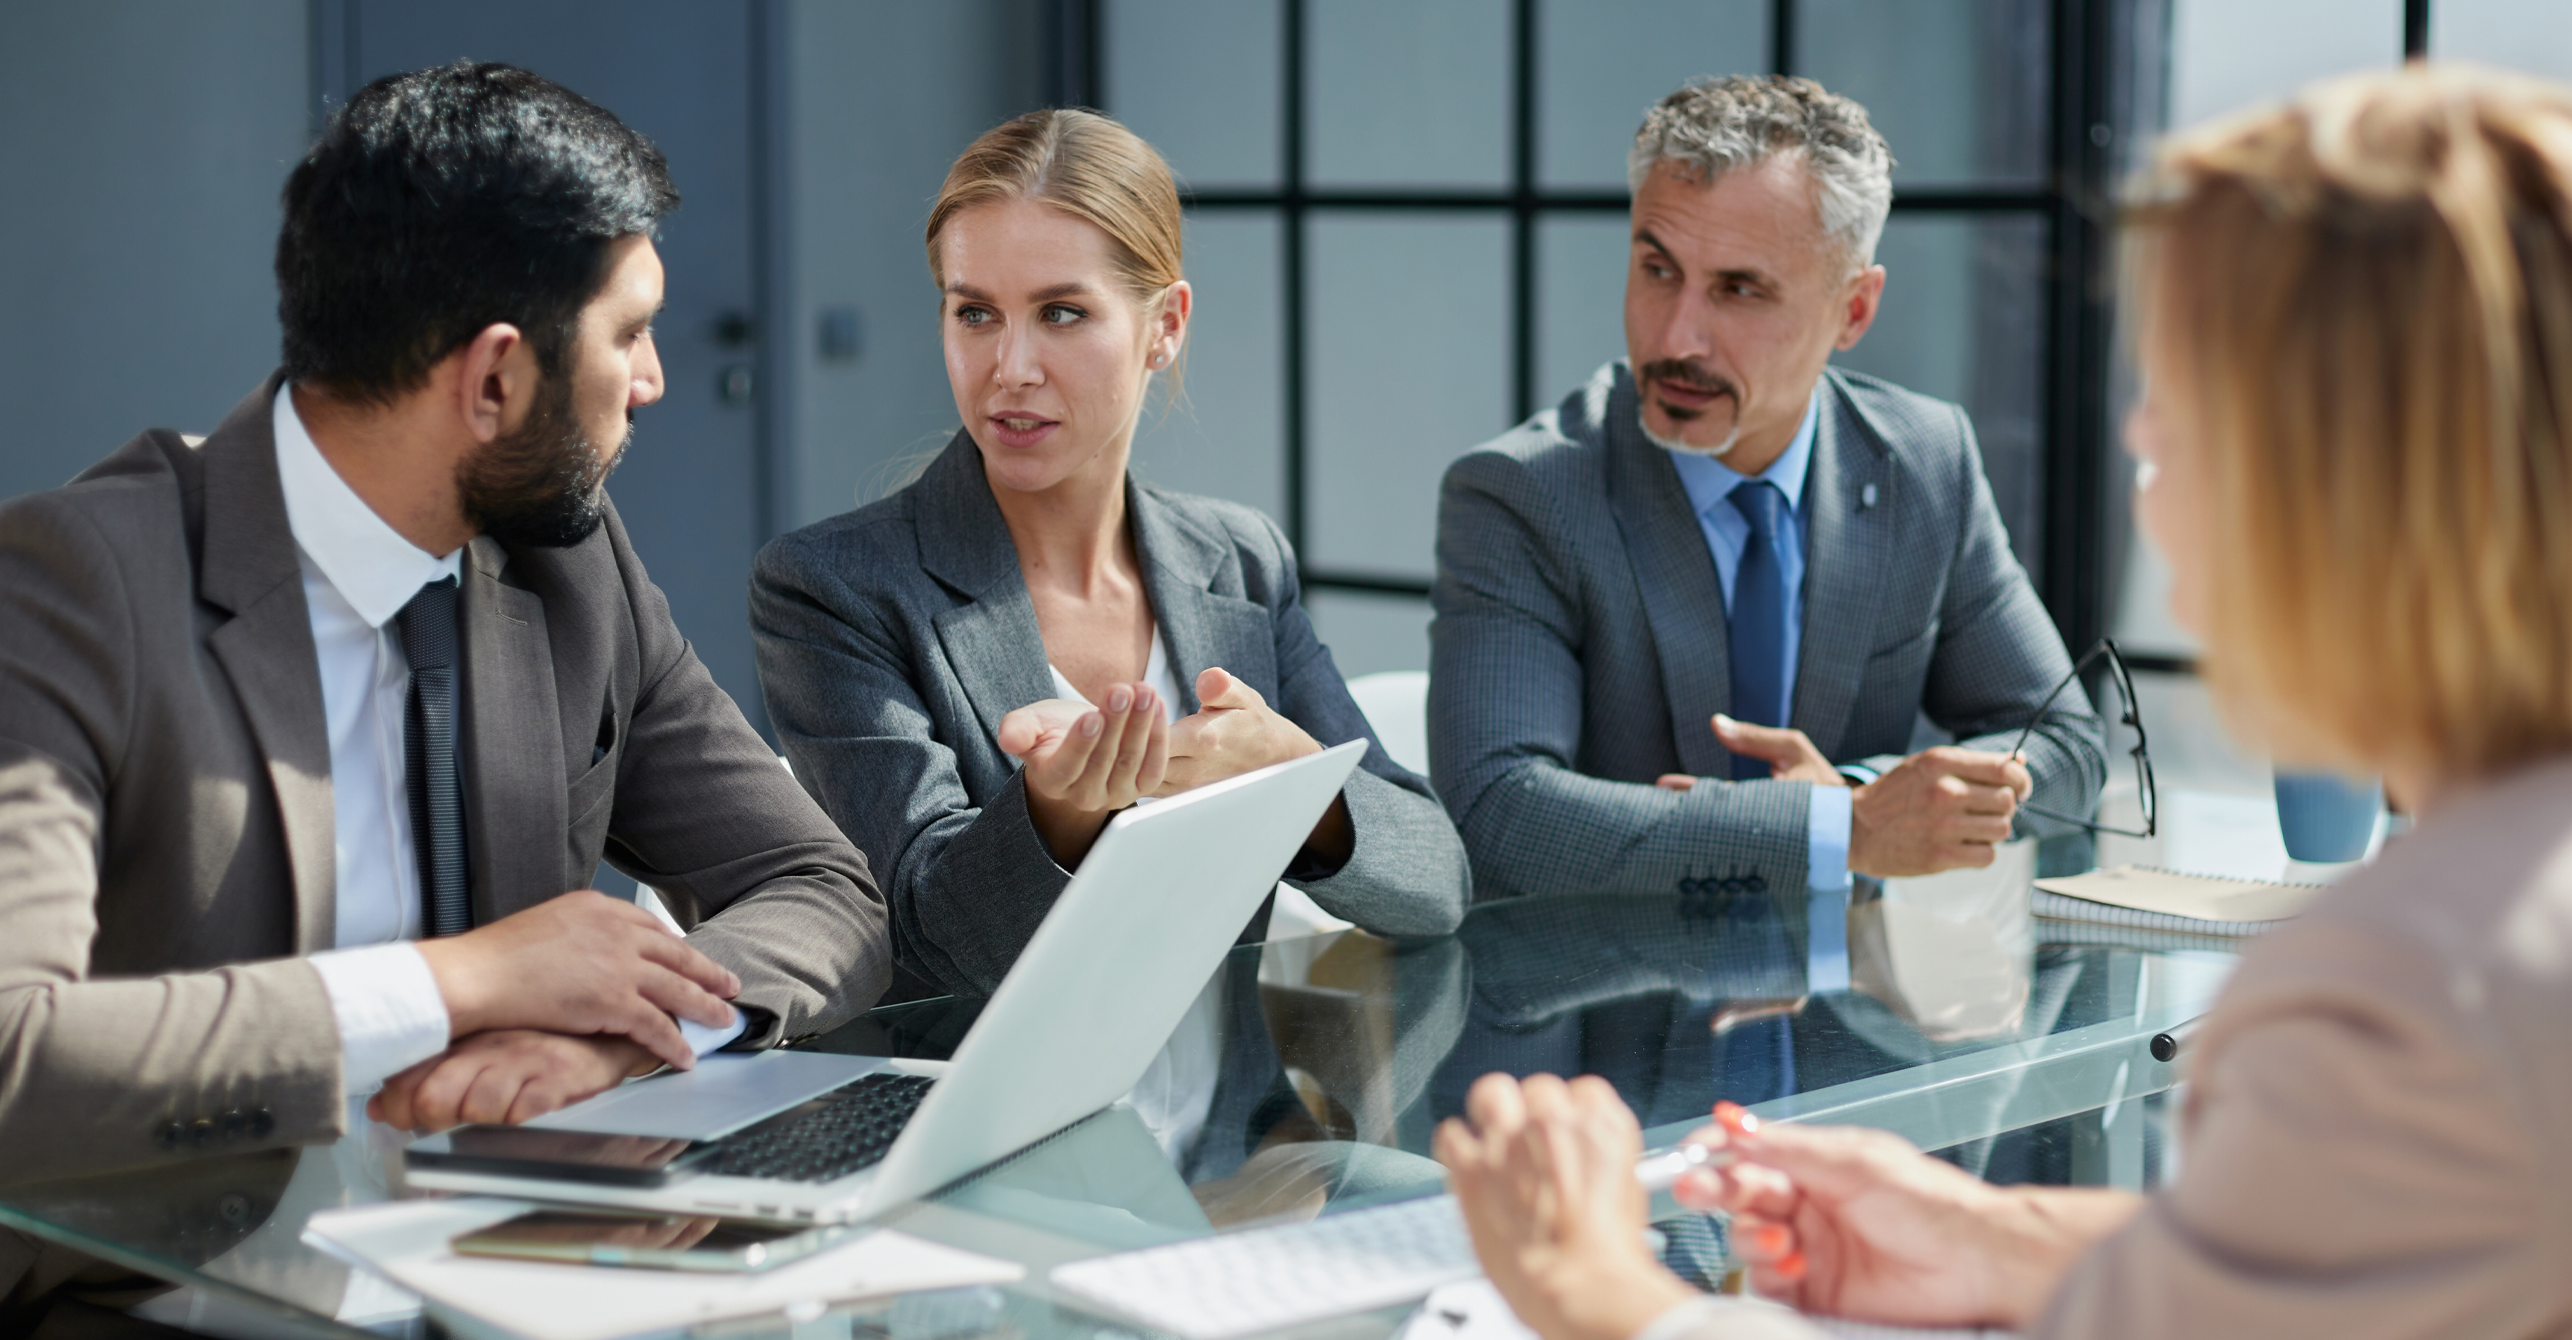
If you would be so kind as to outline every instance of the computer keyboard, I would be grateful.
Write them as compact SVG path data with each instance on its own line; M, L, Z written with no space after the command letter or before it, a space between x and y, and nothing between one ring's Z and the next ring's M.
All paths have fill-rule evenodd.
M703 1171L725 1175L820 1183L835 1180L880 1161L935 1082L930 1076L877 1073L865 1076L796 1109L726 1138L717 1154L703 1166Z
M1251 1230L1073 1262L1055 1268L1050 1279L1073 1302L1194 1340L1221 1340L1419 1299L1439 1285L1480 1273L1454 1198L1442 1195L1328 1216L1307 1223Z

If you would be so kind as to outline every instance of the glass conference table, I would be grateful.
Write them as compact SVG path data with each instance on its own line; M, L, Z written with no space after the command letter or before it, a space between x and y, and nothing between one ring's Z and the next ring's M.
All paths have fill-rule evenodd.
M1025 1264L1022 1284L829 1306L670 1331L677 1335L969 1340L980 1336L1133 1338L1132 1330L1057 1301L1045 1282L1049 1268L1071 1259L1440 1192L1430 1135L1485 1072L1604 1075L1642 1117L1648 1147L1674 1143L1728 1096L1770 1117L1884 1127L1996 1181L2150 1186L2168 1172L2161 1116L2178 1067L2150 1056L2151 1035L2206 1010L2233 963L2230 953L2045 942L2049 925L1861 893L1857 907L1711 890L1703 897L1524 899L1478 906L1453 936L1395 943L1351 931L1236 948L1141 1093L887 1221L914 1235ZM315 1210L398 1196L399 1136L376 1127L323 1146L0 1190L0 1224L181 1287L147 1298L137 1314L215 1336L493 1335L503 1333L346 1265L299 1239ZM858 1054L945 1058L974 1021L976 1002L945 997L881 1008L805 1045ZM1653 1207L1674 1270L1712 1288L1726 1272L1721 1224L1660 1198ZM1397 1308L1304 1330L1350 1338L1388 1335L1408 1310Z

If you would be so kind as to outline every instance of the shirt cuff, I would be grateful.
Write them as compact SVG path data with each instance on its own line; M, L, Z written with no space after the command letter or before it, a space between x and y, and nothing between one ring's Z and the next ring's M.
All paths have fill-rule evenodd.
M695 1055L700 1057L724 1047L745 1032L749 1021L747 1013L736 1003L734 1007L734 1019L731 1024L719 1027L709 1027L684 1019L675 1019L683 1037Z
M356 1095L374 1092L386 1078L442 1051L450 1040L451 1019L428 963L412 942L400 942L318 953L307 959L321 978L332 1007L341 1043L345 1094Z
M1853 796L1848 788L1815 785L1808 809L1808 940L1807 991L1817 993L1845 990L1850 985L1846 921L1851 882L1848 862Z
M1808 887L1818 890L1846 888L1850 882L1848 861L1852 819L1852 790L1842 786L1814 785L1808 807Z

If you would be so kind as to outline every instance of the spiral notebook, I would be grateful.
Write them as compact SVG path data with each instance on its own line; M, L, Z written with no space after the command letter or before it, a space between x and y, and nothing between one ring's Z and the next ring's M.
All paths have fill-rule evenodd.
M2152 867L2124 866L2079 875L2035 880L2031 911L2039 918L2196 935L2242 937L2260 934L2299 911L2326 886L2207 876Z

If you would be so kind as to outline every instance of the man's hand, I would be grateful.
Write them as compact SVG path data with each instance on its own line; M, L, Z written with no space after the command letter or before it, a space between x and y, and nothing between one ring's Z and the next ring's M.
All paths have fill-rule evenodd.
M1041 700L1005 715L996 740L1004 751L1022 760L1031 821L1059 864L1075 867L1112 814L1161 789L1171 735L1162 703L1147 684L1111 685L1103 709L1067 699Z
M1740 1159L1729 1168L1693 1170L1673 1190L1692 1209L1731 1212L1733 1249L1750 1263L1752 1284L1760 1294L1811 1312L1895 1325L2024 1327L2035 1319L2076 1257L2129 1218L2140 1199L2124 1193L1993 1187L1951 1165L1926 1157L1896 1135L1868 1128L1767 1125L1728 1102L1716 1108L1718 1123L1692 1134L1689 1142L1733 1151Z
M403 1130L434 1131L462 1124L517 1124L565 1107L657 1067L657 1058L630 1039L615 1036L570 1037L527 1029L478 1033L458 1041L442 1053L392 1076L367 1104L368 1117Z
M1487 1275L1518 1316L1547 1340L1628 1340L1666 1310L1699 1295L1650 1256L1644 1242L1647 1200L1633 1170L1641 1149L1637 1120L1606 1082L1592 1075L1567 1084L1552 1075L1535 1075L1522 1083L1502 1073L1480 1078L1468 1093L1465 1120L1448 1119L1436 1131L1435 1144Z
M1953 869L1987 867L1995 858L1995 845L2009 840L2016 806L2032 790L2032 777L2019 757L1944 746L1913 755L1853 794L1849 865L1854 872L1882 878L1927 875Z
M1712 729L1719 742L1728 752L1769 762L1771 780L1798 781L1831 786L1846 786L1846 781L1801 730L1744 723L1719 713L1711 718ZM1656 779L1656 785L1666 790L1690 791L1697 780L1684 774L1666 774Z
M503 1029L531 1029L568 1035L619 1034L630 1037L676 1069L692 1068L695 1056L671 1016L713 1027L728 1026L735 1016L726 999L738 993L741 982L635 904L586 890L562 895L463 935L418 941L446 1006L454 1038Z

